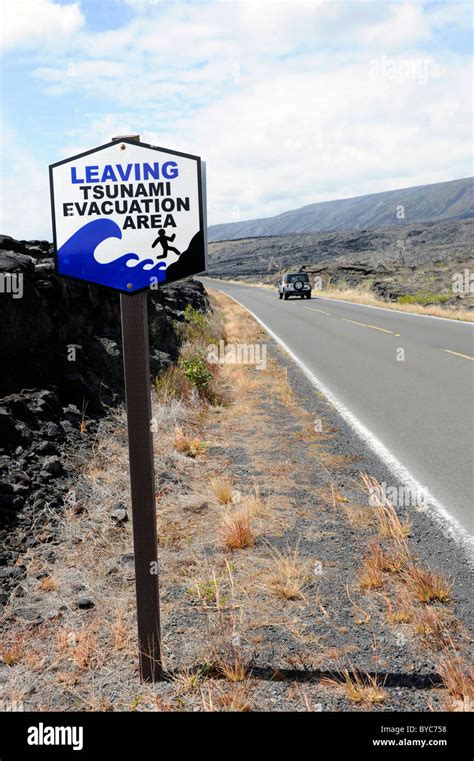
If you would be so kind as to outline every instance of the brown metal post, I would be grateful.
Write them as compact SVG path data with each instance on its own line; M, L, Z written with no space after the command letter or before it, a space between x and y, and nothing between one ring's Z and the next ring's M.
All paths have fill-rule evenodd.
M142 681L156 681L162 678L162 665L159 598L156 511L153 442L151 427L151 406L147 291L136 294L120 294L125 389L128 430L131 497L133 524L140 676Z

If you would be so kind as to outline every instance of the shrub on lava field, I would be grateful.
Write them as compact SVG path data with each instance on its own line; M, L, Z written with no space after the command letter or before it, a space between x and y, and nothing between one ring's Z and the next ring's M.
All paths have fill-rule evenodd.
M408 294L398 297L398 303L403 304L419 304L423 305L443 303L453 296L450 294L442 294L425 291L419 291L414 294Z
M186 377L198 390L203 395L212 379L212 374L205 360L201 356L197 355L190 358L183 358L179 361Z
M201 312L197 309L188 304L184 311L184 315L185 321L202 329L207 329L209 324L209 318L205 314Z
M184 311L184 321L180 323L175 323L175 328L181 339L183 345L190 344L196 349L201 349L204 351L209 344L213 344L225 337L224 325L222 316L213 311L206 313L201 312L190 305L187 305Z
M157 397L157 401L161 404L169 404L177 399L185 404L191 404L193 393L193 386L180 366L172 365L159 374L155 379L155 386Z

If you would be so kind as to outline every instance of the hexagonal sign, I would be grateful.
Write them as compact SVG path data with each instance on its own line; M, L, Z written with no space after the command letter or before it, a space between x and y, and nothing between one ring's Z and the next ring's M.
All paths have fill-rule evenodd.
M126 293L133 293L199 273L206 269L206 238L205 193L200 157L141 143L131 138L124 138L53 164L49 167L54 241L56 253L56 271L59 276L101 285Z

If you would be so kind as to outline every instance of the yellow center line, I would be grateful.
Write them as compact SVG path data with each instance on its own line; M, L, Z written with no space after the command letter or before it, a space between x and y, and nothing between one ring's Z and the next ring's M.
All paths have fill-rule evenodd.
M443 350L443 351L469 360L474 360L474 357L464 354L450 350L446 349Z
M366 327L397 336L401 336L400 335L399 333L394 333L393 331L376 326L359 322L345 318L342 318L343 320L357 325Z
M320 309L308 307L303 307L310 310L322 313L326 315L329 315L330 313Z

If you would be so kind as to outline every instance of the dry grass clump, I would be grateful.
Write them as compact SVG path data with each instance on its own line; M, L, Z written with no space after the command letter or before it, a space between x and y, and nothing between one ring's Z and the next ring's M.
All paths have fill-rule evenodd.
M132 647L132 630L129 622L125 621L125 611L119 608L116 612L114 621L111 627L111 631L113 639L113 647L115 651L130 650Z
M253 545L255 538L252 523L252 514L248 508L244 506L233 511L229 511L224 515L221 528L222 536L222 540L225 548L232 551Z
M215 682L208 683L207 690L201 689L201 694L202 708L204 712L216 712L220 711L231 712L248 712L252 710L248 697L250 683L247 679L241 683L234 684L231 689L225 689L219 684Z
M344 687L347 697L351 702L369 704L371 705L383 702L386 698L386 693L379 681L378 676L367 673L360 672L354 667L350 673L346 668L341 674L342 678L327 681L331 684Z
M359 576L359 583L362 589L377 589L384 585L384 573L400 573L404 564L404 558L397 552L388 552L381 547L380 544L373 544L369 552L365 555L362 567Z
M456 652L452 650L440 656L437 660L438 673L442 676L443 684L451 700L446 707L448 710L457 711L472 711L474 707L474 670L471 666L467 666Z
M99 624L96 620L78 631L72 631L65 628L60 629L56 638L56 650L59 656L72 664L78 672L93 671L101 667L105 661L107 656L104 650L99 648L100 637L99 634Z
M444 648L451 643L451 631L457 628L458 622L454 617L449 618L446 611L430 606L423 606L416 609L413 616L413 624L415 633L421 637L426 644L433 648Z
M387 598L386 600L388 608L387 617L387 621L393 624L408 623L412 620L414 612L412 601L406 591L403 591L399 593L394 601Z
M376 478L372 477L365 473L360 474L363 485L370 496L370 503L374 511L375 522L378 528L379 532L383 537L395 540L402 547L406 549L406 540L410 533L411 527L411 522L407 519L400 519L394 507L387 498L381 485Z
M233 488L233 481L229 478L211 479L211 484L218 501L223 504L235 503L237 507L226 512L223 517L221 531L223 544L227 550L241 549L253 545L255 539L254 520L266 514L269 506L268 501L264 501L261 495L259 485L255 485L251 493L243 496Z
M287 407L292 407L296 404L294 391L288 379L288 370L286 367L284 373L280 372L273 376L272 381L272 393L279 399L281 403Z
M45 592L50 592L57 591L58 585L57 579L53 576L46 576L40 580L38 584L38 589Z
M5 638L0 646L0 654L4 663L8 666L12 666L20 662L24 655L26 650L26 638L23 636Z
M416 598L423 603L430 603L436 601L443 603L449 602L452 585L446 578L430 569L425 569L412 562L409 567L402 572L401 576L408 588Z
M307 566L299 557L299 551L298 547L283 553L272 547L270 548L271 556L268 566L268 569L265 577L264 588L279 597L286 600L306 600L303 592L309 581L309 575Z
M383 585L383 572L394 572L406 591L402 593L403 603L397 611L390 610L388 620L392 622L406 622L413 618L413 603L405 603L408 597L424 604L437 602L446 603L450 600L452 584L442 575L429 568L425 568L418 564L409 550L407 539L410 529L409 521L400 519L393 506L386 497L380 483L374 478L361 472L362 483L370 495L379 532L394 548L389 554L378 545L372 548L365 558L359 577L360 587L367 589L377 589ZM419 613L415 624L421 636L442 639L441 624L436 621L436 613L429 614L432 618L424 617Z
M157 401L161 404L168 405L176 401L182 402L186 405L190 405L193 401L196 402L198 397L197 393L193 391L192 385L184 373L182 368L177 365L172 365L155 377L155 388Z
M223 693L218 699L217 702L218 707L224 711L233 712L251 712L251 705L247 698L248 686L242 687L235 686L230 692Z
M358 580L360 588L364 590L379 589L384 585L385 581L382 569L381 570L379 559L377 552L373 550L365 556L362 567L358 575Z
M373 543L369 552L364 559L364 566L376 568L381 572L390 573L397 573L401 572L404 566L405 558L395 551L387 551L379 543Z
M392 505L391 507L385 506L383 509L380 507L376 509L376 518L381 535L385 537L394 539L401 542L410 535L411 527L411 522L407 519L401 520Z
M201 440L197 437L190 436L184 432L182 428L177 426L175 429L174 441L173 443L174 447L177 451L190 457L195 457L203 451L203 445Z
M269 506L269 500L264 500L261 494L258 484L255 484L253 489L249 494L244 496L241 503L246 507L253 516L259 517L263 516L268 512Z
M234 653L232 658L223 659L218 661L215 665L215 667L220 675L221 675L230 682L234 683L243 682L249 674L249 669L246 663L242 659L236 648L234 648Z
M219 503L224 504L228 504L232 502L234 490L233 480L228 477L217 477L210 480L211 487Z
M196 691L200 688L204 678L203 671L199 669L195 670L187 669L175 676L173 680L173 686L176 691L177 695L181 695Z

